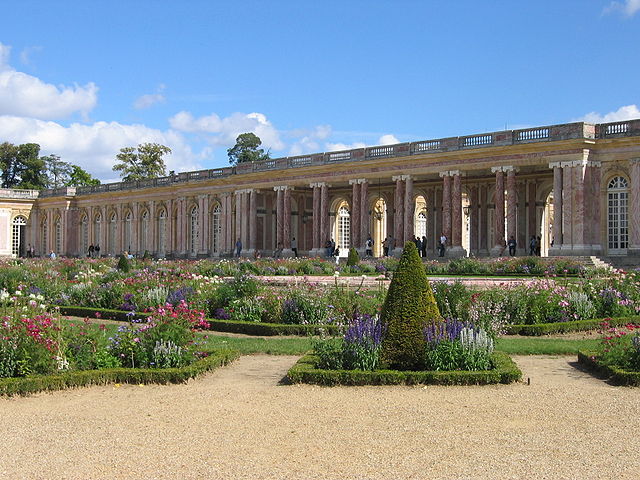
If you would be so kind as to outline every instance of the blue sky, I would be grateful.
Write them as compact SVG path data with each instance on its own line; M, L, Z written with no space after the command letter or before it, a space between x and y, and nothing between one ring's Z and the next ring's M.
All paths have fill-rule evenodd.
M167 167L177 171L228 166L226 152L240 132L254 131L275 157L372 145L435 138L574 121L614 121L640 117L640 0L557 0L529 2L491 1L229 1L162 1L48 2L24 0L4 2L0 36L0 141L40 143L43 154L55 153L106 181L118 178L111 168L119 148L145 142L160 142L173 148Z

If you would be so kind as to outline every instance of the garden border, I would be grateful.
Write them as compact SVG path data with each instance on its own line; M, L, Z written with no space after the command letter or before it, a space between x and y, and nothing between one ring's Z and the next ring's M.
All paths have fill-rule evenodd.
M206 318L211 327L206 331L234 333L259 336L296 335L303 336L322 333L333 334L338 333L338 328L336 325L294 324L282 324ZM94 308L74 306L58 306L61 315L81 317L98 318L95 314L100 313L100 319L105 319L126 322L130 321L127 316L130 312L112 309ZM135 317L145 317L150 314L143 312L136 312Z
M204 373L228 364L237 359L241 355L237 351L226 349L207 352L208 356L182 368L152 369L118 368L112 369L75 371L52 375L38 375L23 377L4 378L0 379L0 396L25 395L42 391L51 391L71 388L114 383L143 384L158 384L183 383Z
M442 385L484 385L501 383L506 384L522 379L522 373L513 360L504 352L495 352L490 356L495 367L493 370L475 371L408 371L386 370L369 371L355 370L326 370L315 368L317 356L310 354L303 357L288 371L288 378L294 383L305 383L329 386L342 385L414 385L419 384Z
M563 322L558 322L534 324L524 324L506 325L506 335L540 336L549 334L575 332L593 330L599 328L602 322L606 321L612 326L619 326L631 323L640 323L640 316L631 316L629 317L617 317L613 318L607 317L599 319L593 319Z
M626 370L619 368L605 365L598 362L595 352L580 351L578 354L578 362L589 370L601 375L606 376L609 382L615 385L640 387L640 372Z

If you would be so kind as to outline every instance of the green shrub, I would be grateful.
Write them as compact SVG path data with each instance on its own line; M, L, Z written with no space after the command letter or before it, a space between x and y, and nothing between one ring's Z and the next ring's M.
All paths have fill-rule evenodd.
M125 255L121 255L119 258L117 265L117 270L122 272L127 273L130 271L130 263L128 259Z
M347 261L346 265L351 267L354 266L358 265L360 259L359 255L357 251L353 246L349 250Z
M400 370L415 370L421 368L426 344L423 331L426 326L441 321L441 316L423 266L414 242L406 242L397 270L394 274L381 311L381 321L387 325L387 333L382 345L382 360L391 367Z

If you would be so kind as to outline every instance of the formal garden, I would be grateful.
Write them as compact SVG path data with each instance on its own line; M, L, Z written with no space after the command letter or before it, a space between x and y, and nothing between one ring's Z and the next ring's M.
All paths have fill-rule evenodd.
M149 383L181 382L229 362L241 354L260 352L303 355L289 373L290 381L326 384L481 384L516 382L522 375L508 354L549 353L578 354L582 363L621 384L639 384L640 338L636 325L640 322L640 273L591 270L565 259L553 260L530 257L485 261L462 259L440 264L421 260L410 242L400 259L359 260L354 251L346 265L320 259L202 260L103 259L5 260L0 269L0 305L2 320L0 347L0 393L11 394L110 382ZM540 335L599 329L601 339L546 338ZM482 289L464 282L471 274L497 279ZM229 337L215 332L232 332L272 338ZM519 281L502 282L505 276Z

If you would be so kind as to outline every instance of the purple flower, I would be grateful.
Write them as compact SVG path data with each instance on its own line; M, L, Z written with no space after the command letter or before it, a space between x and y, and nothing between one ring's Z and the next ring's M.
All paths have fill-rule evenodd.
M460 332L465 328L474 328L473 325L454 319L447 319L445 322L435 323L425 327L423 331L425 339L429 344L436 345L443 341L454 341L460 336Z
M380 320L378 316L373 316L365 314L355 314L344 336L344 342L348 345L356 344L362 346L370 346L374 348L378 347L381 343L386 332L385 326Z

